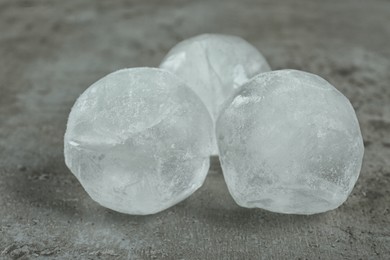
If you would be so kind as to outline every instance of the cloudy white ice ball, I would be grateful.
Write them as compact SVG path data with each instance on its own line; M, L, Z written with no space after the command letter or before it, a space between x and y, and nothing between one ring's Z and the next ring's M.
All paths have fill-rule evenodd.
M64 151L66 164L92 198L105 207L128 214L152 214L163 210L185 199L202 185L209 169L209 158L213 136L213 123L207 110L195 93L171 73L159 69L145 68L125 69L109 74L92 85L78 98L70 113L64 140Z
M167 70L172 72L184 80L188 85L202 100L208 109L213 119L217 118L222 104L244 83L252 77L262 72L269 71L270 67L264 57L256 48L240 37L227 35L215 34L203 34L185 40L179 43L171 49L160 64L160 68ZM217 153L217 148L215 147L213 154Z
M256 207L279 213L310 214L324 212L338 207L346 200L359 176L364 150L363 142L358 122L353 108L348 99L329 83L318 76L305 72L293 70L281 70L261 74L248 82L242 88L224 107L217 122L217 138L222 168L230 193L239 205L251 208Z

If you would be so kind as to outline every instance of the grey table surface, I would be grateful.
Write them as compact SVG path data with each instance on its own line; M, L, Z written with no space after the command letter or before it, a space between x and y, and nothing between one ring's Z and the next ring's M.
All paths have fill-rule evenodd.
M27 259L33 258L84 259L339 259L390 259L390 2L377 0L369 1L252 0L236 1L173 1L94 1L26 0L20 1L0 0L0 258ZM112 71L126 67L157 66L167 51L180 40L205 32L232 34L245 38L262 52L274 69L287 68L299 69L318 74L328 80L351 100L360 122L365 144L365 154L361 175L350 197L340 208L326 213L308 216L274 214L260 209L242 209L234 203L226 187L217 157L212 159L210 171L203 187L185 201L159 214L148 216L133 216L117 213L102 207L90 199L76 179L64 165L63 150L63 137L68 113L76 98L93 82Z

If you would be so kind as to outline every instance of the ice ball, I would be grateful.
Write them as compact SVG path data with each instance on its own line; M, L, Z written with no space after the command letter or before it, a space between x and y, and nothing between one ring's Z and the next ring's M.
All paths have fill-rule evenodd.
M346 200L359 176L364 150L363 142L358 121L353 108L348 99L329 83L320 77L309 73L293 70L279 70L258 75L248 82L242 88L223 108L216 125L217 139L223 173L230 192L236 202L243 207L264 209L275 212L297 214L311 214L323 212L337 208Z
M215 34L203 34L185 40L179 43L170 50L161 63L159 67L172 72L183 79L188 85L202 100L208 109L213 119L216 119L223 103L244 83L257 74L262 72L269 71L270 67L264 57L256 48L240 37L234 36ZM215 143L213 154L217 154L217 148Z
M214 135L212 120L206 108L196 94L174 75L166 71L150 68L121 69L104 77L88 88L77 100L70 113L64 140L64 151L66 164L82 185L91 198L106 207L119 212L142 215L155 213L168 208L185 199L202 185L208 171L212 140Z

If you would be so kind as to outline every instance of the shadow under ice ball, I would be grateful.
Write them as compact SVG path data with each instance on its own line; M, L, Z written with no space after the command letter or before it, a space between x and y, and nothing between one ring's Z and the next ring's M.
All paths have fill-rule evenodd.
M361 167L364 149L360 128L353 108L347 98L325 80L313 74L292 70L281 70L261 74L245 84L235 97L225 105L217 122L217 139L224 176L231 194L239 205L250 208L257 207L280 213L311 214L327 211L338 207L347 199L359 175Z
M66 164L78 179L91 197L105 207L124 213L135 214L149 214L161 211L185 199L202 185L209 169L209 158L213 136L213 123L207 110L198 97L177 78L171 73L157 69L144 68L122 70L112 73L93 84L77 100L69 116L64 143Z

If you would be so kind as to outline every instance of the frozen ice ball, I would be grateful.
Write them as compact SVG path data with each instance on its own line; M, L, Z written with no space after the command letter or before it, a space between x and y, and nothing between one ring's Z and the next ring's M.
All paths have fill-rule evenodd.
M159 69L145 68L125 69L109 74L92 85L78 98L70 113L64 140L64 151L66 164L92 198L105 207L128 214L151 214L164 210L188 197L203 184L209 167L209 158L213 136L213 123L207 110L195 93L187 87L173 74Z
M256 207L279 213L306 214L313 214L335 209L346 200L358 178L361 167L364 149L360 128L353 108L348 99L329 83L318 76L305 72L293 70L281 70L261 74L248 81L223 109L217 123L217 138L222 168L230 193L238 204L244 207Z
M254 47L242 38L234 36L215 34L203 34L183 41L174 46L165 57L159 67L172 72L182 78L188 85L202 100L208 109L213 119L217 118L222 104L244 83L252 77L262 72L269 71L270 67L260 52ZM217 154L217 148L215 144L214 154Z

